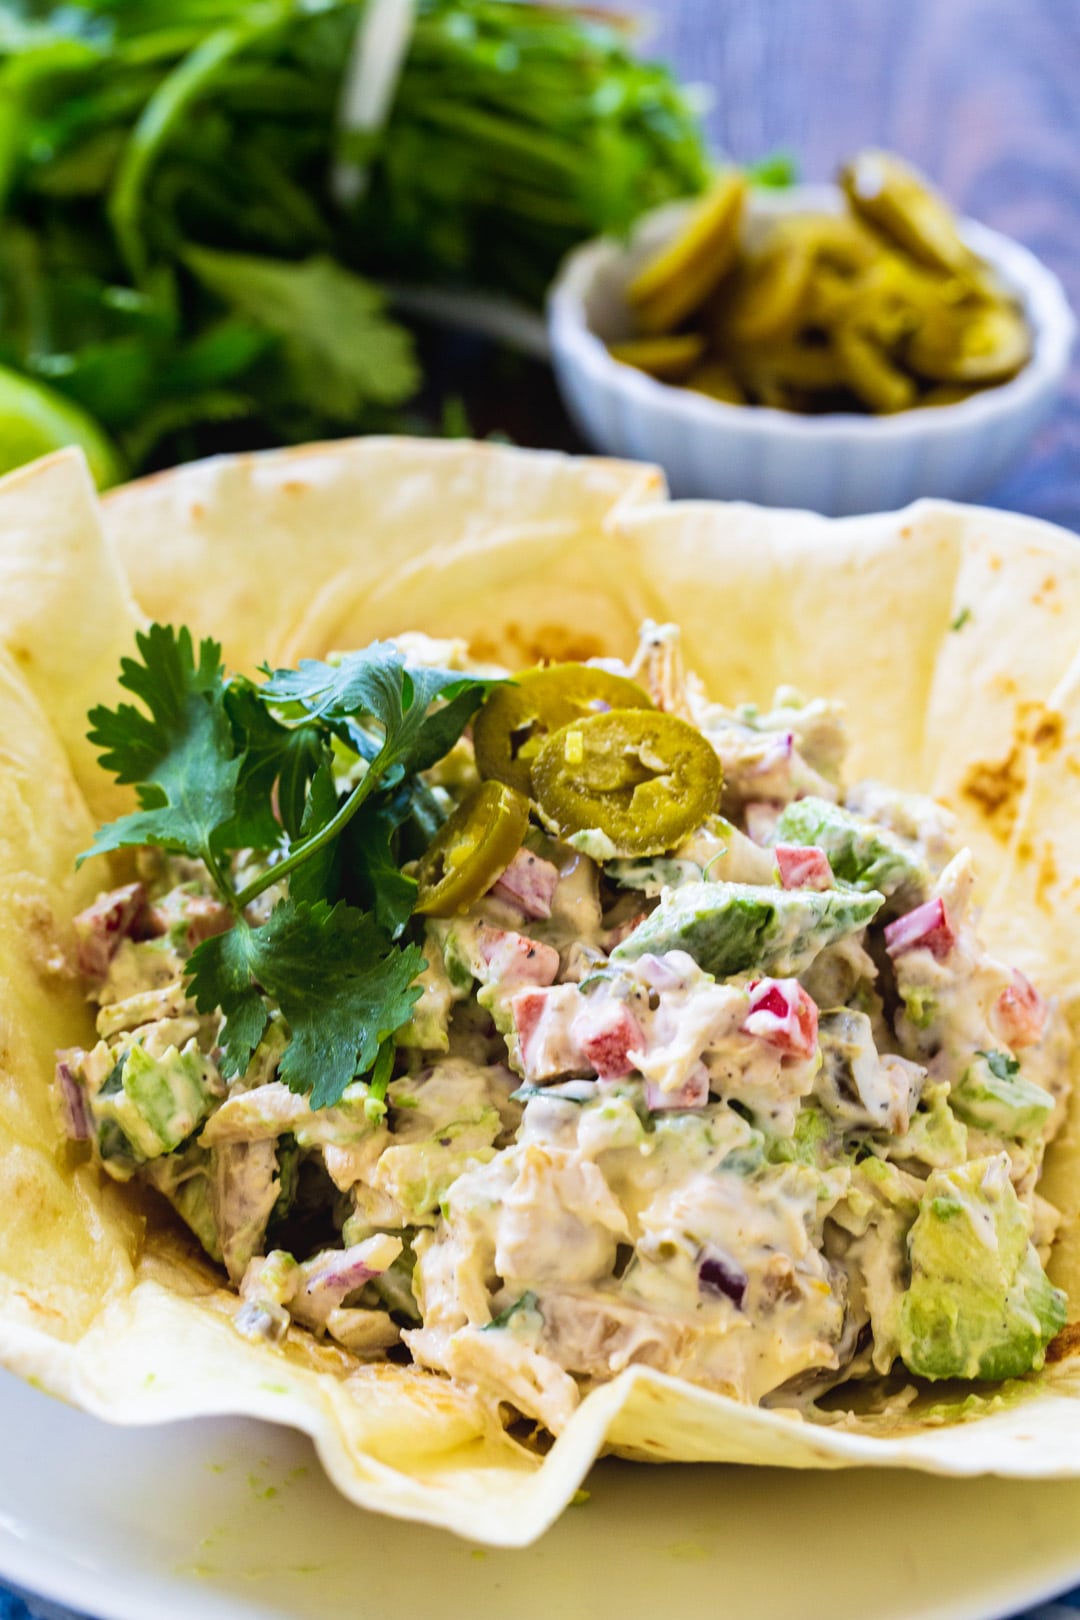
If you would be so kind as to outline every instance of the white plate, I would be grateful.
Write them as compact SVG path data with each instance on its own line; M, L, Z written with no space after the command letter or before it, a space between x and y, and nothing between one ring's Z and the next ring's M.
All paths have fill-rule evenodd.
M992 1480L957 1482L898 1472L816 1473L601 1463L590 1478L590 1500L571 1510L537 1546L522 1552L489 1552L435 1531L359 1512L339 1497L323 1476L308 1442L287 1431L236 1420L195 1422L149 1430L117 1430L63 1407L0 1372L0 1577L106 1620L337 1620L438 1616L443 1620L651 1620L656 1615L764 1620L982 1620L1014 1613L1080 1578L1080 1482L1023 1484Z

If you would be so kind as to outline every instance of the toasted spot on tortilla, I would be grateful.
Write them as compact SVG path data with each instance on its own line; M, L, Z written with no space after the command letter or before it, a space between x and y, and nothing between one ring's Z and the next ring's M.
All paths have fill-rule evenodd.
M1046 1351L1046 1362L1050 1364L1061 1362L1080 1351L1080 1322L1074 1322L1066 1325L1056 1337L1049 1344Z
M1034 605L1051 607L1053 611L1060 613L1062 609L1061 601L1050 601L1058 592L1060 583L1056 575L1049 574L1041 583L1032 596L1032 601Z
M280 486L283 493L288 494L298 494L305 493L310 488L308 481L302 479L294 478L284 480Z
M1042 849L1036 880L1036 903L1045 910L1050 911L1054 908L1051 893L1058 885L1060 876L1052 843L1045 843Z
M27 956L37 971L46 976L61 976L73 978L76 970L69 961L58 934L52 908L42 895L30 893L19 893L12 897L12 909L25 931Z
M54 1308L41 1299L31 1295L22 1289L16 1288L13 1292L24 1304L32 1315L45 1318L50 1318L57 1322L61 1323L65 1320L63 1312Z
M507 631L508 640L521 651L523 659L530 664L548 661L553 662L582 661L603 654L603 644L600 639L586 632L572 632L563 625L547 624L539 626L533 631L523 632L520 626L511 623Z
M1022 727L1029 741L1036 748L1043 759L1061 747L1065 736L1065 718L1059 711L1050 709L1040 703L1023 704L1020 711Z
M961 794L976 807L991 827L997 837L1004 839L1008 837L1016 818L1019 800L1025 786L1026 776L1021 764L1021 750L1014 746L1004 760L993 763L977 763L971 766L961 784Z
M190 506L190 516L193 522L200 522L205 516L205 507L201 502L193 501Z

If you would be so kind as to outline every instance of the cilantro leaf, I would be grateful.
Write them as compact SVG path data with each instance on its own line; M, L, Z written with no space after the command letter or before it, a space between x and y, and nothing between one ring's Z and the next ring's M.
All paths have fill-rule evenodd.
M123 783L134 783L141 809L102 827L80 860L129 845L150 844L205 859L212 868L223 849L240 846L227 838L225 828L238 819L237 787L243 762L235 753L233 732L224 703L224 674L217 642L203 640L196 660L190 631L155 624L135 637L142 662L129 658L122 660L120 683L142 701L148 713L126 702L113 711L102 706L90 712L90 740L101 749L101 764Z
M244 754L238 793L247 810L241 837L225 847L273 848L281 842L283 830L291 838L298 837L304 813L309 783L321 765L331 759L329 743L315 724L284 725L269 712L252 683L235 678L227 688L225 702L233 728L237 751Z
M226 1015L217 1040L222 1054L219 1065L221 1074L228 1081L245 1073L269 1022L269 1009L258 986L253 980L254 941L258 932L241 918L231 930L202 942L190 956L187 966L188 991L201 1012L212 1013L219 1009Z
M132 658L122 658L120 684L145 703L149 716L129 704L121 704L115 712L100 706L90 712L90 740L102 749L101 765L124 784L140 784L153 780L154 773L182 733L187 720L189 699L196 695L214 697L221 694L224 674L220 644L208 638L201 642L196 665L190 630L152 624L146 632L136 632L136 644L143 660L141 664Z
M326 844L291 873L289 891L293 899L312 901L337 898L342 860L341 839ZM334 781L333 766L329 755L320 765L312 779L298 834L300 840L311 836L329 823L337 812L339 800Z
M293 401L314 411L321 417L353 423L366 403L391 406L403 403L414 393L420 379L408 332L385 316L383 296L375 286L325 256L316 256L297 262L189 246L182 258L199 282L238 315L277 338Z
M992 1074L1001 1081L1006 1081L1015 1078L1020 1072L1020 1064L1018 1060L1006 1053L999 1050L981 1051L976 1054L984 1058Z
M277 703L297 703L325 724L345 729L346 740L377 766L389 785L407 773L429 768L451 748L495 681L454 671L408 666L401 650L392 642L375 642L365 649L347 654L335 663L303 659L296 670L276 670L259 690L266 701ZM384 730L381 744L374 744L368 731L357 723L365 719L376 719ZM428 713L436 699L446 700L444 707Z
M377 921L394 939L400 935L412 914L418 887L416 879L402 872L394 847L395 834L413 812L411 797L403 787L398 793L366 806L350 825L345 836L346 848L345 862L350 878L365 906L372 908Z
M260 990L277 1002L289 1027L290 1041L279 1067L280 1078L296 1093L310 1093L313 1109L336 1104L352 1079L372 1068L382 1043L407 1021L421 992L414 982L424 962L418 946L393 947L372 917L343 904L289 900L279 902L266 923L255 929L242 920L229 932L203 942L189 958L190 991L200 1011L211 1012L220 1007L227 1017L222 1032L223 1072L228 1078L243 1073L265 1027L266 1013Z

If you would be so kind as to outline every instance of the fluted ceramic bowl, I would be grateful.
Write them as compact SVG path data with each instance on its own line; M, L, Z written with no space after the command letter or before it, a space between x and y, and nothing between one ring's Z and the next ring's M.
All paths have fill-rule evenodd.
M592 241L574 252L565 263L549 296L548 322L554 367L567 408L587 440L604 453L661 463L677 496L740 499L766 505L807 508L832 516L898 508L923 495L969 500L990 489L1021 457L1057 398L1068 366L1076 324L1058 279L1023 246L971 220L961 221L962 235L974 251L991 264L1025 309L1033 334L1032 357L1014 379L955 404L879 416L836 413L808 417L772 408L730 404L656 380L612 358L606 344L632 336L635 328L624 290L641 264L681 229L693 202L678 202L646 216L628 246L606 238ZM836 187L804 186L753 196L749 223L780 212L842 211L842 198Z

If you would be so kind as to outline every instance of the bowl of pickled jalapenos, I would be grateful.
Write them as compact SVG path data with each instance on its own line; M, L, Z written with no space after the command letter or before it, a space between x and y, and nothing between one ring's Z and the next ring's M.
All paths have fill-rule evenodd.
M738 169L723 170L702 199L669 205L644 220L629 244L602 239L572 254L551 293L549 317L554 362L567 406L598 449L662 463L676 495L748 499L762 504L807 507L833 515L898 507L923 494L970 500L996 483L1023 452L1056 397L1067 369L1075 324L1059 282L1024 247L972 221L960 220L924 177L893 154L868 149L842 165L836 185L758 191Z

